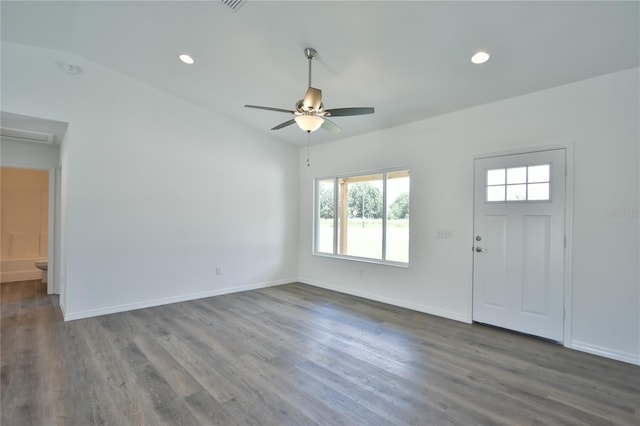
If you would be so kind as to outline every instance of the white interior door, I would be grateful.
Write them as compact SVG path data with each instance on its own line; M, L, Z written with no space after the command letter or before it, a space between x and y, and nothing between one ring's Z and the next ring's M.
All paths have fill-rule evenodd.
M531 153L475 159L474 246L473 303L473 320L563 342L564 297L564 263L565 239L564 222L565 200L565 149L558 149Z

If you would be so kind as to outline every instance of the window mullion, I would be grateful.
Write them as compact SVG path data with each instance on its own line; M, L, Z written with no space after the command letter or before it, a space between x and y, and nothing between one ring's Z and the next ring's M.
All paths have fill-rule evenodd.
M387 171L383 175L383 188L382 199L383 197L382 204L383 202L382 209L382 260L386 260L386 249L387 243L386 245L387 234L386 230L387 224Z
M334 255L338 254L337 247L338 249L338 224L339 220L338 211L338 202L339 198L338 189L338 178L334 178L334 192L333 190L334 198L333 224L333 253Z

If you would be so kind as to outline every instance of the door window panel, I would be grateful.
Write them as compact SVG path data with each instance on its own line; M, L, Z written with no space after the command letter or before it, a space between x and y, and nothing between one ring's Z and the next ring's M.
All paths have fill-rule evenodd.
M516 168L511 168L507 169L507 184L518 184L527 182L527 167L518 167Z
M550 182L550 167L549 163L544 165L536 166L532 166L528 167L528 177L527 182L531 183L540 182Z
M527 199L527 184L522 184L518 185L507 185L507 201L523 201Z
M505 201L505 187L504 185L500 185L498 186L488 186L487 189L487 201L492 202L496 202Z
M487 185L491 186L494 185L503 185L506 183L505 180L505 170L507 169L494 169L492 170L488 170L487 173Z
M550 164L541 164L543 165L525 166L487 170L486 179L486 202L493 202L550 201Z
M549 193L549 181L544 183L537 183L528 185L528 200L540 201L545 200L550 200Z

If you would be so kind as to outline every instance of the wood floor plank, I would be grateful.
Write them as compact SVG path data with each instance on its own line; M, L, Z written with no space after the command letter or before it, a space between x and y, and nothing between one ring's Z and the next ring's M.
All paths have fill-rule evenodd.
M132 341L140 350L151 364L168 384L177 395L183 399L195 393L203 391L204 389L193 376L188 373L181 364L180 361L172 357L158 342L156 338L148 335L141 334L132 337Z
M0 286L0 422L6 425L81 425L104 424L129 425L476 425L493 424L516 425L637 425L640 421L640 367L573 351L546 341L490 327L465 324L298 283L63 323L55 296L47 296L43 285L35 281Z
M201 425L220 426L225 426L229 425L240 424L237 418L234 418L224 404L214 399L212 395L203 389L185 397L185 402L191 412L195 415L198 420L197 424Z

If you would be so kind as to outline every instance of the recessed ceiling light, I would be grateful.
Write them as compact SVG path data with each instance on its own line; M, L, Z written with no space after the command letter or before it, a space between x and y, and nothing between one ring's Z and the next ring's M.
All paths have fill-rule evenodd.
M490 54L484 51L480 51L476 53L471 57L471 62L475 64L482 64L486 62L490 59Z
M179 54L179 59L183 62L190 65L195 63L195 61L190 55L186 54L181 54L180 56Z

